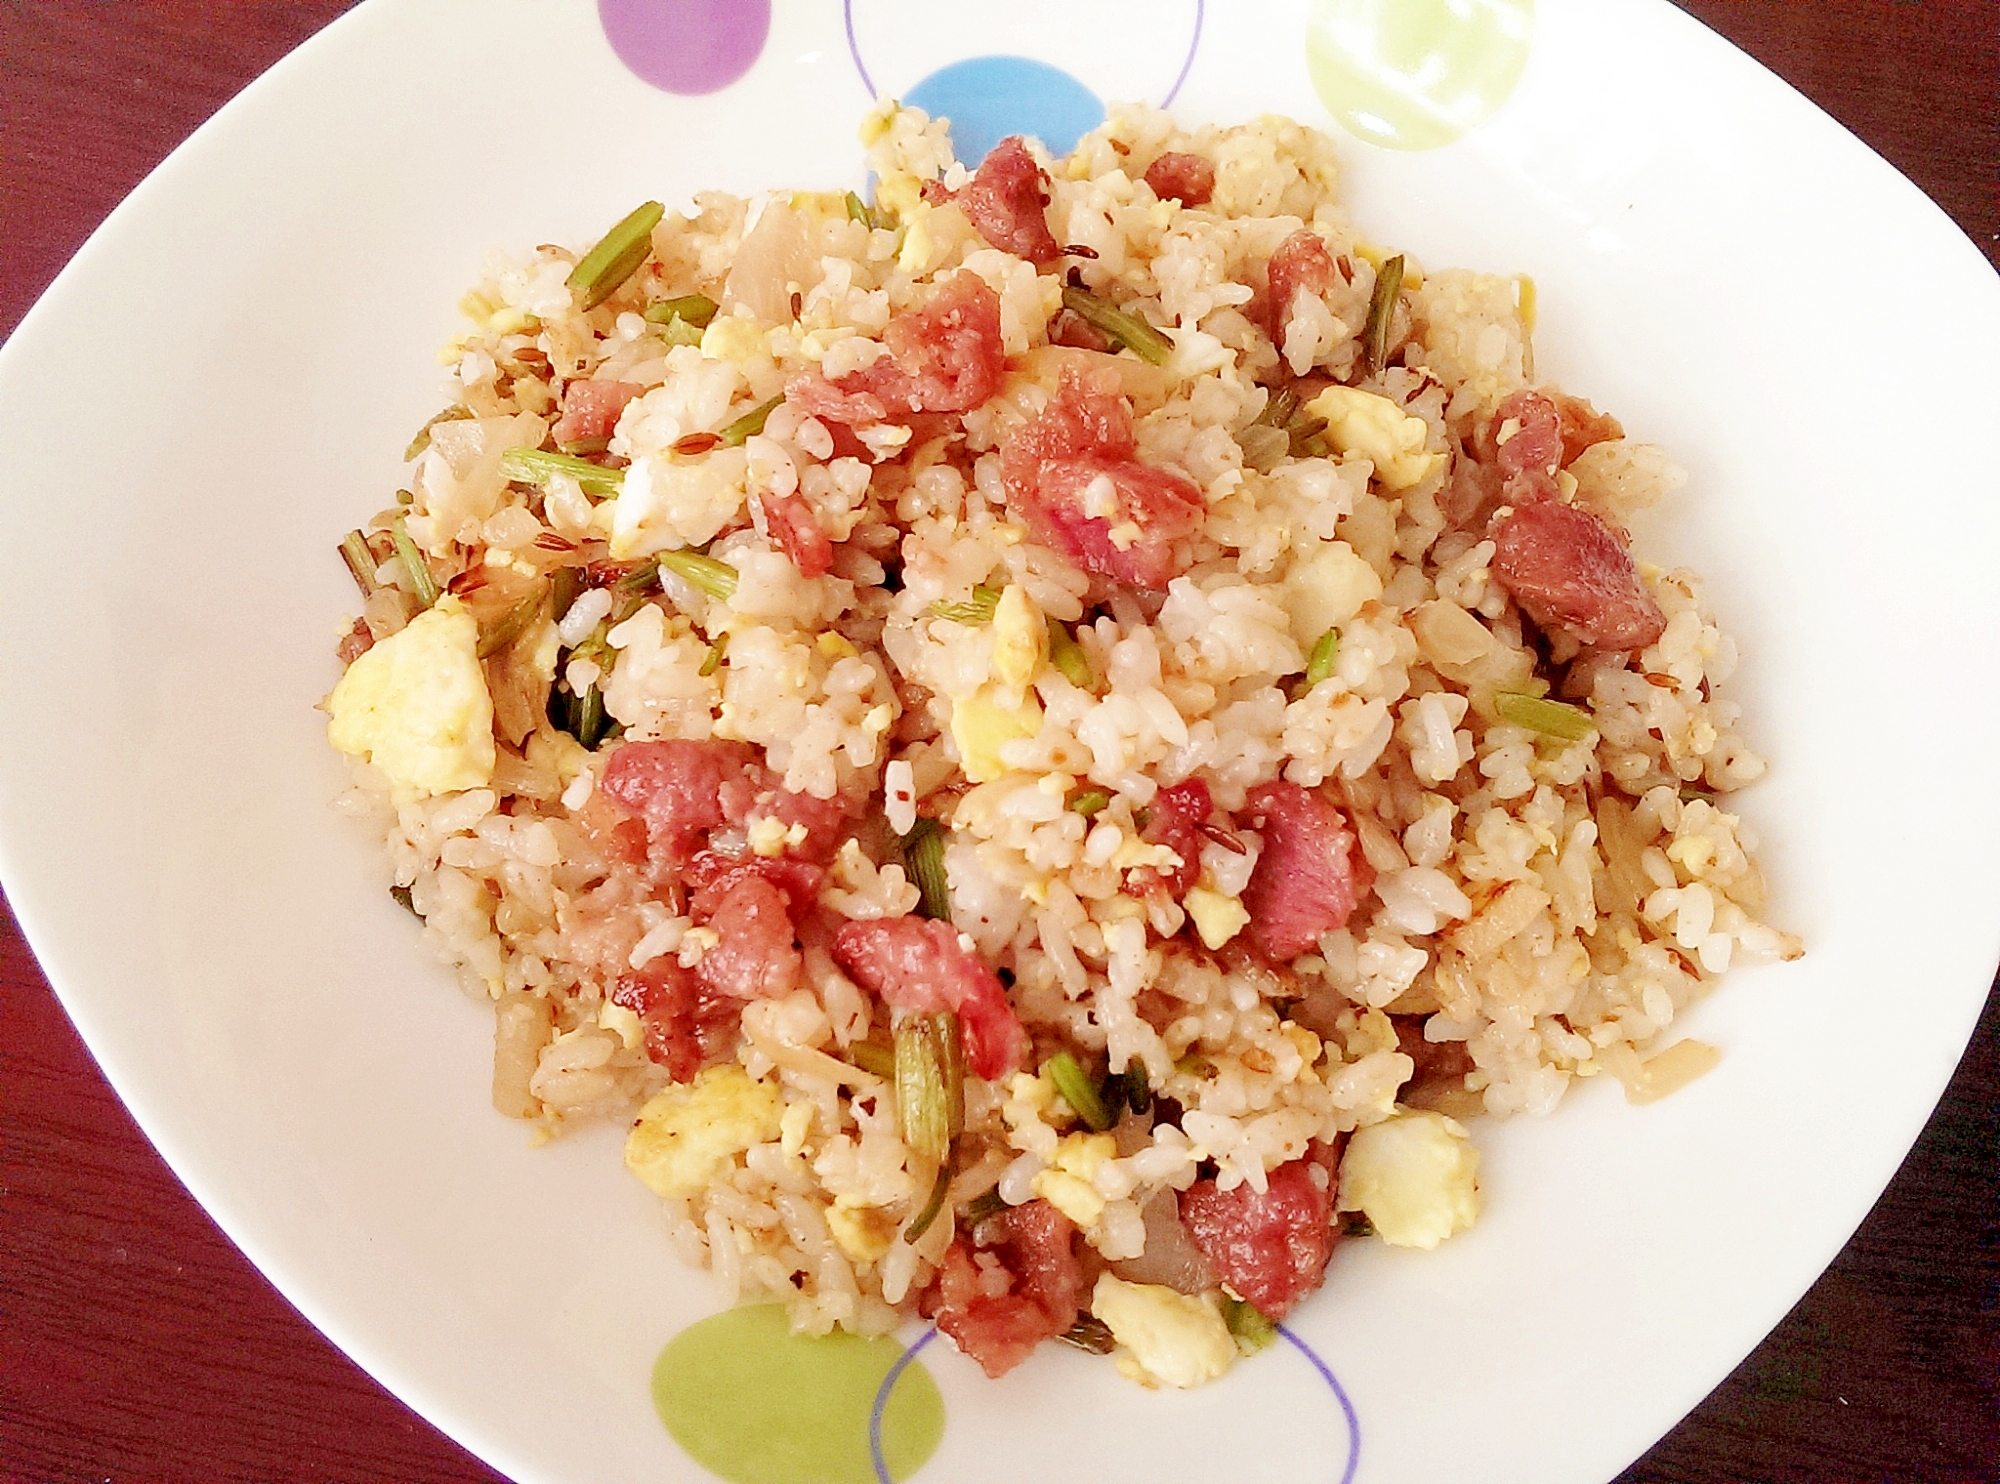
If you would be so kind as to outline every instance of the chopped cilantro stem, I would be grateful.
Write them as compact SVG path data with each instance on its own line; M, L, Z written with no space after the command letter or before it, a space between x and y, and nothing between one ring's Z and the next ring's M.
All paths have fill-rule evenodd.
M338 551L365 598L372 597L380 585L375 578L377 563L362 531L356 529L350 531L340 542Z
M398 516L391 525L390 532L396 554L402 561L410 577L417 600L422 608L429 609L438 601L440 590L426 559L407 532L405 518Z
M1330 628L1316 642L1311 652L1305 674L1307 688L1310 689L1333 676L1337 665L1340 645L1340 635L1337 628Z
M662 203L650 201L641 204L613 227L574 268L567 281L584 311L601 304L637 270L650 251L650 234L665 214Z
M1290 456L1297 458L1324 457L1330 451L1323 436L1328 426L1327 419L1308 415L1296 418L1285 428Z
M902 841L905 864L909 877L920 890L920 914L934 920L949 921L951 914L950 890L943 860L945 843L944 832L935 819L925 817L919 819Z
M1092 1081L1072 1054L1064 1050L1044 1062L1043 1070L1064 1100L1083 1122L1094 1131L1100 1132L1110 1129L1114 1120Z
M616 496L622 487L623 471L608 469L576 456L528 448L515 448L502 453L501 468L507 479L544 487L557 473L570 477L587 496L599 497Z
M719 307L715 301L700 293L653 301L642 313L648 322L665 325L677 321L696 329L704 328L716 314Z
M1282 429L1288 425L1298 405L1296 389L1288 385L1269 393L1265 407L1255 420L1255 424Z
M977 625L989 623L993 620L1001 597L1001 590L980 584L974 587L968 600L960 602L939 601L932 604L930 610L932 616L967 625Z
M886 229L892 225L892 220L886 212L864 203L858 194L851 191L846 194L845 205L849 219L860 223L872 230Z
M528 629L541 610L544 600L544 593L538 590L509 609L490 630L480 633L477 649L478 658L490 658L512 647Z
M1580 740L1595 730L1595 720L1587 711L1575 706L1518 692L1498 692L1494 698L1494 709L1503 721L1545 735L1568 741Z
M967 1202L963 1210L963 1216L966 1226L972 1226L996 1216L1008 1208L996 1185Z
M1272 1321L1248 1302L1225 1295L1222 1302L1222 1316L1241 1353L1252 1354L1269 1346L1277 1338L1277 1330Z
M958 1017L952 1011L919 1013L903 1016L894 1029L895 1081L899 1122L905 1143L915 1154L942 1163L948 1159L952 1139L964 1126L963 1068Z
M440 422L470 419L473 415L469 409L456 404L443 410L428 420L407 445L404 455L405 463L414 460L427 450L432 440L432 431Z
M1070 811L1089 818L1106 808L1110 802L1110 795L1104 790L1090 789L1081 791L1072 797L1067 806Z
M1063 290L1064 306L1117 343L1151 364L1163 365L1171 355L1173 344L1163 333L1139 316L1116 308L1106 300L1084 289L1067 285Z
M1047 629L1051 663L1064 678L1080 689L1094 691L1098 681L1086 652L1067 626L1060 623L1051 622Z
M705 678L713 675L721 664L728 646L729 634L725 631L718 634L711 644L707 653L698 669L698 676Z
M1135 1113L1143 1115L1151 1109L1152 1091L1143 1062L1135 1058L1128 1063L1122 1074L1125 1104Z
M857 1041L848 1046L849 1060L858 1068L885 1079L893 1079L895 1072L894 1050L872 1041Z
M944 1207L953 1171L952 1162L947 1159L940 1163L925 1205L909 1223L902 1235L906 1244L913 1244L918 1241L934 1222Z
M722 445L733 447L744 445L750 437L761 435L769 415L785 399L780 395L765 402L727 425L718 435Z
M1398 301L1404 276L1404 257L1399 254L1384 261L1377 273L1364 329L1363 347L1369 369L1379 373L1385 364L1394 311Z
M594 684L577 701L574 734L581 745L587 749L594 749L607 730L607 717L600 688Z
M1083 1312L1070 1328L1056 1337L1061 1342L1095 1355L1109 1355L1117 1348L1117 1342L1108 1326L1093 1315Z
M1236 440L1243 453L1244 463L1262 473L1269 473L1277 467L1280 461L1290 455L1290 437L1282 428L1260 423L1253 423L1236 435Z
M725 601L734 595L738 580L737 570L725 562L698 552L680 550L660 553L658 566L672 572L714 598Z

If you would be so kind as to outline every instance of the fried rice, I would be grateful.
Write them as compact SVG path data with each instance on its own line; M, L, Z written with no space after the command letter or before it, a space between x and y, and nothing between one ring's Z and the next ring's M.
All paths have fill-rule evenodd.
M641 209L592 249L490 257L447 352L453 401L413 444L407 490L342 545L366 602L344 631L330 733L356 774L339 806L385 840L396 895L423 920L422 939L495 1014L494 1105L546 1137L587 1120L629 1120L627 1165L661 1196L668 1242L730 1298L781 1298L799 1330L885 1332L920 1310L997 1376L1049 1337L1107 1352L1144 1384L1193 1385L1217 1375L1326 1278L1339 1240L1433 1246L1478 1218L1476 1119L1551 1110L1574 1079L1608 1073L1643 1102L1708 1071L1718 1052L1672 1033L1676 1018L1733 964L1797 955L1797 941L1766 924L1753 842L1725 799L1763 772L1720 688L1737 658L1690 573L1632 557L1626 525L1685 481L1666 454L1533 373L1533 285L1518 277L1435 270L1363 237L1339 208L1331 143L1284 119L1185 130L1151 109L1123 108L1064 159L1011 139L973 169L954 159L946 122L890 105L865 124L876 198L806 192Z

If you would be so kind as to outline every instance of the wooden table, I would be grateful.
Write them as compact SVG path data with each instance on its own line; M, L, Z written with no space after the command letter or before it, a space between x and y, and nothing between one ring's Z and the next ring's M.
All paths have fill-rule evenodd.
M140 1135L76 1037L10 919L0 916L0 1481L495 1481L498 1477L409 1412L309 1327L216 1230ZM2000 990L1995 991L1965 1061L1906 1165L1847 1249L1777 1331L1678 1428L1622 1476L1620 1484L1991 1484L2000 1477ZM183 137L258 73L348 7L347 0L6 0L0 21L0 335L4 335L116 202ZM1929 191L1995 263L2000 259L2000 9L1987 0L1688 0L1685 7L1785 76Z

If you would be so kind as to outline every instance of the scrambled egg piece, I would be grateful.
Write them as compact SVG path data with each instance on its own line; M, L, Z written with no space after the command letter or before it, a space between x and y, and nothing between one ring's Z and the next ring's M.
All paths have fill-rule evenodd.
M1036 736L1043 720L1040 704L1032 695L1010 696L1005 688L988 685L954 701L950 726L966 779L975 784L994 782L1010 771L999 755L1003 744Z
M601 526L609 514L608 538L611 558L621 561L652 555L662 550L684 546L700 546L713 539L736 515L747 496L747 455L742 448L719 448L704 456L686 461L639 458L628 468L619 495L595 508L595 518Z
M1043 616L1019 584L1009 584L1003 590L996 606L992 626L993 643L992 662L994 673L1003 684L1018 689L1025 688L1037 673L1047 653L1047 634Z
M1393 1245L1431 1249L1444 1239L1475 1224L1481 1208L1476 1179L1479 1157L1463 1125L1435 1111L1403 1110L1389 1120L1355 1130L1340 1166L1338 1209L1363 1211L1383 1240Z
M644 1042L644 1023L636 1012L625 1006L606 1000L601 1006L596 1022L600 1029L613 1031L627 1050L637 1049Z
M905 272L918 277L935 267L936 250L926 222L933 208L919 197L897 215L903 219L906 228L903 242L898 252L897 266ZM906 192L899 189L892 192L900 201L908 199ZM878 189L878 202L884 198ZM915 178L904 176L903 181Z
M1326 543L1292 566L1278 592L1291 621L1293 637L1302 645L1311 646L1329 630L1351 622L1367 604L1382 597L1383 585L1375 569L1344 540Z
M1306 404L1309 412L1327 420L1327 441L1342 454L1355 454L1372 460L1376 478L1387 491L1401 490L1417 483L1441 466L1446 456L1441 452L1426 452L1428 425L1422 418L1404 412L1395 402L1378 394L1336 385L1329 387Z
M781 1133L781 1099L775 1086L751 1078L739 1065L727 1064L703 1070L691 1084L668 1086L646 1103L627 1139L624 1161L631 1172L662 1198L686 1198L697 1194L746 1149L776 1139Z
M837 1204L826 1211L826 1221L834 1241L850 1258L863 1263L880 1261L889 1251L897 1234L896 1222L879 1208L851 1208Z
M1092 1293L1091 1312L1106 1325L1125 1351L1116 1359L1119 1372L1142 1385L1189 1389L1224 1375L1239 1353L1212 1295L1188 1296L1159 1285L1129 1283L1108 1273L1100 1276Z
M1197 885L1186 893L1183 904L1204 945L1211 950L1219 950L1250 922L1250 915L1239 900Z
M1083 1229L1094 1225L1102 1214L1107 1200L1091 1182L1099 1166L1116 1155L1116 1140L1109 1134L1069 1134L1060 1140L1049 1166L1035 1175L1031 1182L1031 1189Z
M477 653L478 624L456 599L447 596L396 634L380 641L352 662L328 698L329 740L337 750L367 759L388 776L397 802L482 787L490 783L496 760L492 704Z
M765 356L767 347L767 333L753 316L738 314L727 314L714 317L704 330L700 344L701 355L707 359L728 362L743 370Z

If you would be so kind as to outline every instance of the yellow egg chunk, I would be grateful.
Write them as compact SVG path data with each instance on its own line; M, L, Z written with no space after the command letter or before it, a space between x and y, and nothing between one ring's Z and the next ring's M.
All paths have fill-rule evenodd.
M1379 575L1347 542L1337 540L1323 544L1293 565L1278 592L1291 620L1293 637L1303 646L1311 646L1329 630L1352 621L1367 604L1381 598L1383 587Z
M701 1193L727 1165L750 1147L776 1139L781 1132L780 1096L772 1085L753 1079L738 1065L726 1064L702 1070L692 1083L671 1085L646 1102L626 1142L625 1161L629 1170L662 1198L687 1198Z
M970 695L954 700L950 726L966 779L975 784L993 782L1010 771L1000 757L1000 749L1005 743L1034 737L1040 729L1042 714L1039 702L1031 695L1015 700L1001 687L983 686Z
M849 1208L837 1204L826 1211L827 1226L835 1242L850 1258L863 1263L880 1261L892 1247L897 1233L896 1222L878 1208Z
M399 804L427 796L484 787L491 781L496 759L492 704L477 653L478 624L454 598L447 597L396 634L379 641L353 661L328 698L329 741L339 751L368 760L389 778Z
M1211 951L1220 949L1250 922L1250 915L1238 898L1227 896L1202 887L1194 887L1187 892L1183 904L1202 941Z
M1394 401L1374 393L1338 385L1329 387L1305 405L1309 412L1326 420L1326 439L1338 452L1366 457L1374 464L1376 480L1388 491L1401 490L1417 483L1439 468L1447 456L1442 452L1428 452L1425 448L1429 428L1424 419L1404 412Z
M1238 1357L1237 1347L1211 1296L1189 1296L1159 1285L1129 1283L1108 1273L1099 1276L1092 1295L1091 1312L1100 1319L1127 1353L1118 1360L1119 1371L1143 1385L1190 1389L1223 1375Z
M1047 653L1047 635L1043 617L1023 588L1010 583L1002 592L995 609L992 627L993 639L993 672L1004 685L1023 689L1032 681Z
M1363 1211L1385 1243L1430 1250L1446 1238L1475 1224L1481 1202L1476 1183L1479 1156L1466 1130L1457 1121L1434 1111L1403 1110L1387 1121L1355 1130L1340 1165L1338 1209Z

